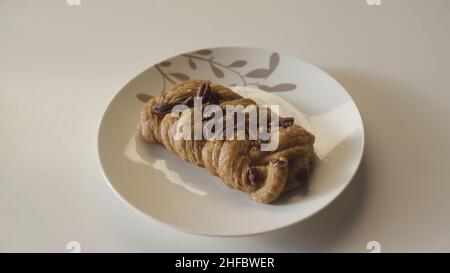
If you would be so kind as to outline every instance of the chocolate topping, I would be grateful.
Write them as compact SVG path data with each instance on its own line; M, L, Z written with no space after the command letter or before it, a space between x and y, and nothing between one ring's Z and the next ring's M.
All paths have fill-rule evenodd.
M176 103L157 103L152 107L151 111L156 114L161 115L161 114L165 114L171 111L174 106L178 104Z
M308 177L308 173L306 169L305 168L301 168L297 173L296 176L297 180L299 183L306 182Z
M256 167L251 166L253 167L249 167L248 173L248 177L249 181L252 186L256 186L258 184L258 180L259 176Z
M292 117L285 117L287 118L280 117L280 121L279 122L282 127L285 128L291 127L294 123L294 118Z
M275 159L271 161L275 166L281 169L283 169L287 167L287 161L285 160L279 159Z

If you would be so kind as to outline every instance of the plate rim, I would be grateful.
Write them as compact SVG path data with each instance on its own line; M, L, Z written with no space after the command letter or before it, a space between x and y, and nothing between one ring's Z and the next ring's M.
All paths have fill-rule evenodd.
M268 48L264 48L245 46L216 46L196 49L175 54L151 65L126 82L114 95L109 101L107 105L102 112L102 116L97 127L97 133L96 150L97 158L103 178L109 187L120 200L125 203L135 211L144 216L157 222L174 229L192 234L213 237L241 237L267 233L273 231L284 229L294 225L312 217L330 206L348 187L352 182L356 174L360 168L365 151L365 127L361 112L358 106L353 98L340 82L321 68L299 57L288 54L281 51ZM196 231L195 230L165 222L144 212L129 201L115 188L105 171L105 167L102 162L100 147L100 136L105 117L111 106L118 97L130 84L149 70L154 66L159 63L169 59L174 58L180 55L195 51L203 50L205 49L213 50L216 49L240 49L255 50L267 52L274 51L279 53L280 55L299 60L316 69L339 86L351 100L356 109L361 127L361 146L356 165L351 176L345 184L325 205L313 212L308 214L300 219L296 219L280 226L265 228L252 232L243 232L235 233L231 232L225 233L223 232L219 233Z

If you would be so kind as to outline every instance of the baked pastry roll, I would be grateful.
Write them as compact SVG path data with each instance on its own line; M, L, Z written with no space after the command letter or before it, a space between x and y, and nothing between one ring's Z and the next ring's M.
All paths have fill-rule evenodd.
M218 105L225 111L226 105L254 105L258 107L253 100L242 97L228 88L223 86L199 80L189 80L176 85L171 89L149 100L141 114L138 129L140 136L149 143L159 143L165 146L169 151L190 163L205 168L213 175L218 177L228 186L234 189L248 193L253 200L262 203L270 203L276 200L282 193L306 183L309 173L312 168L314 159L314 136L299 125L294 123L292 118L279 118L280 124L277 128L268 127L271 132L278 129L278 147L272 151L265 151L260 147L264 141L251 139L247 133L244 140L208 139L186 139L174 136L174 130L177 130L176 124L183 119L190 120L193 116L193 97L201 97L203 105L213 104ZM174 106L180 104L188 106L180 115L174 115L170 112ZM269 111L267 118L271 120L279 117ZM226 126L226 119L224 114L223 123ZM202 120L203 125L209 120ZM248 124L248 114L245 120Z

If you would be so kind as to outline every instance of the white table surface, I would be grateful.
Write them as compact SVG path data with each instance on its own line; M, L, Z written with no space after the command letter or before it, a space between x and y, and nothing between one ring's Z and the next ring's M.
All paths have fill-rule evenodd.
M366 252L367 241L379 241L383 251L450 251L450 0L382 0L382 6L369 6L365 0L257 1L145 1L81 0L81 6L68 6L65 0L32 1L16 0L0 0L0 251L49 251L66 252L67 241L78 240L83 251L145 251L154 252L215 251L219 252L314 251L349 251ZM235 238L216 238L187 234L167 227L136 212L116 197L102 177L96 153L96 138L100 119L109 101L126 82L156 62L179 53L200 48L224 45L237 45L270 48L302 58L324 69L342 83L357 103L365 122L366 148L362 166L349 187L334 203L317 215L291 227L261 235Z

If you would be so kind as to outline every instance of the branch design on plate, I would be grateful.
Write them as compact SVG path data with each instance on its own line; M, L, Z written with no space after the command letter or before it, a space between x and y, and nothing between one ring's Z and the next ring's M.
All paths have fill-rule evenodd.
M269 77L270 77L277 68L280 62L280 55L275 52L270 55L268 67L266 68L257 68L244 74L239 70L248 64L247 60L237 59L229 64L225 64L217 61L214 58L213 51L208 49L203 49L192 53L178 55L185 58L186 58L188 66L191 70L196 70L200 62L208 65L215 77L222 79L225 77L225 73L231 73L236 75L240 80L239 85L246 86L255 86L264 91L271 92L281 92L294 90L297 88L296 84L290 83L282 83L271 86L262 83ZM165 73L165 68L170 67L172 63L169 61L164 61L154 66L155 68L161 76L163 82L161 92L165 91L168 84L176 85L176 82L189 80L190 76L184 73L178 72ZM141 93L136 96L141 102L146 102L152 97ZM228 84L228 86L235 86L239 84L233 83L232 84Z

